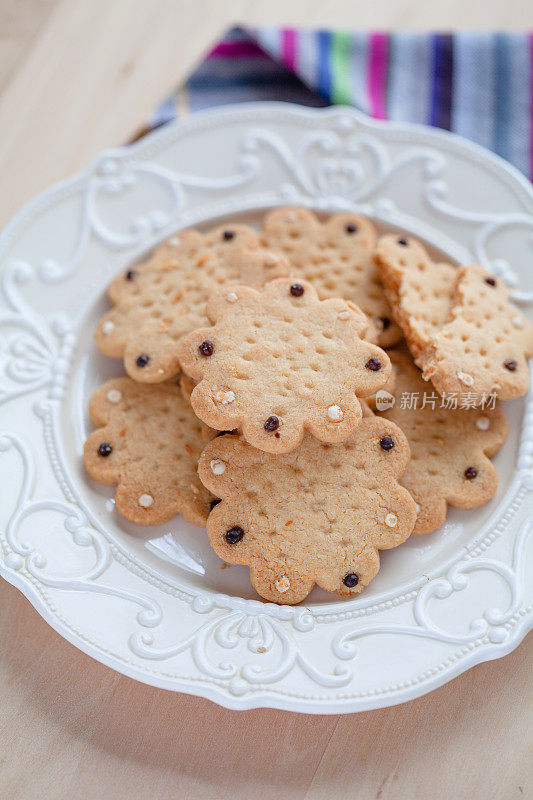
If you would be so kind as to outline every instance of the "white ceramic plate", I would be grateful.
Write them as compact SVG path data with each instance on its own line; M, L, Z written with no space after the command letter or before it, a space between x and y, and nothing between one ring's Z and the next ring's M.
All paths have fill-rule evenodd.
M487 152L456 137L420 127L375 123L348 109L312 110L284 104L265 103L230 107L199 114L150 135L135 146L102 154L83 174L49 190L28 205L6 229L0 241L3 280L0 299L0 452L2 499L0 506L0 567L2 575L21 590L56 631L97 660L145 683L204 696L232 708L263 706L322 713L347 712L395 704L430 691L476 663L511 652L531 626L533 590L525 575L531 574L533 410L524 399L507 404L511 435L495 460L501 483L493 501L475 513L452 510L442 529L382 554L382 571L361 597L344 602L315 589L304 607L279 607L254 599L245 567L223 568L208 546L206 533L178 519L152 530L124 522L113 509L113 491L90 482L82 467L82 445L89 427L86 408L90 392L106 378L121 371L120 364L96 353L91 333L106 304L105 288L111 278L160 239L181 228L235 218L258 222L265 208L289 202L324 210L353 209L369 215L384 227L402 227L459 262L477 259L504 278L522 303L532 300L533 194L531 185L507 164Z

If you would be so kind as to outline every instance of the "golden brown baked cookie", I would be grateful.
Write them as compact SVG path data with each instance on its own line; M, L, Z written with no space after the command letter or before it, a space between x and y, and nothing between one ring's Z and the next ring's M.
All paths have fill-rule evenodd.
M196 418L176 381L158 385L139 384L126 376L108 381L92 395L89 408L92 423L99 428L88 437L84 450L85 465L91 477L100 483L117 486L115 498L117 511L127 519L138 524L153 525L166 522L179 512L190 523L204 526L213 498L200 482L197 473L197 463L204 444L202 436L202 425Z
M191 404L191 394L196 385L196 383L189 376L182 373L180 377L180 386L183 395L189 404ZM221 432L211 428L204 423L200 421L202 429L202 437L204 442L208 442L217 436L222 434ZM237 433L237 431L227 431L233 433Z
M384 403L386 408L389 402L393 401L396 387L396 370L393 363L391 362L392 369L389 377L387 381L381 389L377 393L365 398L364 402L369 410L372 412L381 409Z
M216 228L206 234L193 230L183 231L159 246L148 261L133 266L114 280L109 289L109 297L114 307L102 318L95 332L95 342L103 354L116 358L123 358L126 372L138 382L159 383L179 372L179 363L176 353L176 345L182 336L207 322L205 315L205 304L211 294L225 285L239 283L259 288L266 282L276 277L288 274L288 265L284 258L266 250L261 244L257 233L245 225L230 225Z
M267 214L263 223L263 240L266 246L286 255L295 276L311 282L317 290L320 299L339 297L354 302L369 318L376 331L376 335L367 335L368 341L374 341L382 347L392 346L401 339L401 332L393 318L391 310L385 296L379 273L373 259L376 237L375 228L368 219L351 213L335 213L322 222L311 210L303 208L278 208Z
M199 329L181 340L178 346L178 357L186 373L198 383L191 393L191 403L198 417L212 428L219 430L241 429L245 439L261 450L280 453L293 449L301 442L305 429L323 441L339 442L351 435L361 420L361 408L358 398L373 394L387 382L391 371L388 356L378 347L363 340L368 320L360 310L339 299L320 301L314 288L306 282L295 282L289 277L270 282L261 292L244 286L233 287L211 298L207 305L207 315L214 327Z
M526 393L529 383L527 358L533 355L533 326L509 300L507 290L502 281L476 264L456 269L448 264L437 264L431 261L423 246L411 237L389 235L381 238L376 249L376 259L381 272L387 296L417 364L422 370L423 379L431 381L440 394L468 391L478 396L479 403L487 395L496 394L499 400L513 399Z
M277 603L294 604L304 600L315 584L344 596L354 596L366 587L379 570L380 562L378 550L394 547L404 541L412 531L416 516L416 505L408 491L399 485L398 479L408 464L409 450L406 438L394 423L372 416L366 416L353 435L341 444L333 445L320 442L307 433L298 449L282 455L259 452L239 436L218 437L207 445L199 461L199 475L206 487L223 500L212 510L207 523L207 531L214 550L225 562L249 565L252 585L263 598Z
M407 351L393 351L389 352L396 376L395 406L379 415L399 426L407 437L411 451L411 459L400 482L410 491L420 508L413 533L422 534L433 531L445 521L448 504L458 508L473 509L489 501L496 491L498 483L497 472L489 459L504 445L508 430L505 414L501 408L460 407L468 403L458 396L455 409L450 398L443 400L423 378Z

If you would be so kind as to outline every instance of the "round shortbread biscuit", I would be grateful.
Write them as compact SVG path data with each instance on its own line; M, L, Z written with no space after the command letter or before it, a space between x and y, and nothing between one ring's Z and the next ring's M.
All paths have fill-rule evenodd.
M422 534L433 531L445 521L448 504L457 508L470 509L478 507L489 501L495 493L498 483L497 472L489 459L504 445L508 430L505 414L500 407L484 408L460 407L468 405L460 396L441 398L423 378L408 352L392 350L390 355L396 377L393 407L381 412L380 416L397 424L407 437L411 451L411 459L400 482L408 489L419 506L419 512L413 533Z
M310 284L283 278L271 282L260 292L244 286L232 287L238 299L229 303L225 292L213 296L207 304L207 314L214 326L193 331L178 344L178 356L184 370L197 384L191 394L191 403L198 417L211 428L224 431L241 430L245 439L261 450L280 453L289 451L300 443L306 429L322 441L339 442L350 436L361 421L362 415L359 398L373 394L388 382L391 370L387 353L363 339L369 321L360 310L339 299L319 300L316 291Z
M199 475L206 487L221 500L212 511L207 522L207 531L215 552L228 563L249 565L252 585L263 598L277 603L294 604L304 600L315 584L346 597L354 596L364 589L380 569L379 550L395 547L410 535L416 518L416 506L411 494L397 482L409 462L409 447L405 436L394 423L367 415L352 436L340 444L326 444L307 434L298 448L282 455L260 452L239 436L218 437L207 445L199 461ZM225 464L224 471L212 470L212 462Z
M528 358L533 355L533 324L511 304L503 281L476 264L458 268L451 265L433 262L422 245L410 236L387 235L381 238L376 249L376 261L379 266L388 298L398 322L403 329L408 346L425 380L430 380L440 394L469 390L480 402L492 393L501 401L524 395L529 385Z
M204 526L214 497L202 486L197 474L197 463L204 444L202 432L203 426L195 416L176 380L158 385L139 384L126 376L108 381L92 395L89 408L93 424L99 428L87 438L84 449L85 466L93 479L100 483L116 486L116 509L129 521L145 525L154 525L169 521L177 512L193 524Z
M263 241L266 246L284 254L289 262L293 274L313 284L318 293L320 299L339 297L356 304L368 317L373 328L366 337L383 347L390 347L401 339L401 331L395 321L383 289L379 272L373 258L376 241L376 230L368 219L352 213L337 213L331 215L323 221L313 212L304 208L280 208L267 213L263 223Z
M176 344L185 334L206 323L205 306L209 296L224 286L239 283L259 288L272 279L290 273L285 258L263 248L257 233L247 226L235 224L216 228L206 234L193 230L184 231L160 245L147 262L134 265L116 278L110 286L108 294L114 307L102 318L95 332L95 342L103 354L116 358L123 358L126 372L137 381L145 383L161 383L179 372Z

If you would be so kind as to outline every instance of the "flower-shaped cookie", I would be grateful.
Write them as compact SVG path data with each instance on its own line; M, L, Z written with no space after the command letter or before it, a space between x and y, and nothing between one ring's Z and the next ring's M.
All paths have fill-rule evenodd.
M131 267L113 281L109 289L109 296L114 308L103 317L95 332L95 342L103 354L116 358L123 358L126 372L137 381L158 384L179 372L179 362L176 355L176 344L183 335L206 323L205 304L210 295L225 285L239 283L259 288L273 278L289 274L288 265L284 258L266 250L261 244L257 233L245 225L227 225L203 234L195 230L188 230L174 236L157 248L149 261Z
M88 437L84 450L85 465L90 475L99 483L117 486L115 499L117 511L127 519L138 524L153 525L167 521L180 512L186 520L197 525L204 525L214 498L203 486L197 475L198 459L203 447L202 425L197 419L176 382L157 385L139 384L126 376L108 381L91 396L89 411L94 425L101 426Z
M399 485L398 479L408 464L409 449L405 436L395 424L369 415L363 419L353 436L338 445L322 443L307 434L299 448L283 455L264 454L253 448L240 436L220 436L209 443L200 457L199 475L206 487L222 500L212 511L206 524L213 550L227 563L249 565L252 585L263 598L279 603L291 604L303 601L316 583L326 590L348 597L359 593L378 572L380 564L378 550L391 548L403 542L411 533L416 517L416 506L408 491Z
M382 286L380 275L373 258L376 241L376 232L370 220L351 213L336 213L323 222L311 211L304 208L279 208L266 215L263 225L263 240L266 246L284 254L289 262L294 275L310 282L316 287L320 299L338 297L352 301L366 313L375 329L376 336L367 336L368 340L375 341L382 347L389 347L401 339L401 332L394 320Z
M437 264L431 261L422 245L410 237L387 235L381 239L375 252L388 297L397 320L404 331L407 342L424 379L430 380L441 394L468 390L479 397L480 402L485 395L496 394L501 401L525 395L529 384L527 358L533 355L533 326L509 300L507 290L502 281L475 264L457 269L448 264Z
M361 421L361 408L358 398L372 394L386 383L392 370L386 352L362 339L367 327L367 318L360 310L339 299L320 300L311 284L283 278L271 282L260 292L244 286L233 287L211 298L207 305L207 315L214 326L194 331L178 344L178 357L185 371L198 383L191 395L192 406L199 418L212 428L223 430L241 429L245 439L258 448L271 452L287 452L299 444L306 429L322 441L339 442L350 436Z
M497 473L489 458L497 453L505 441L508 428L503 410L499 407L483 408L461 407L462 397L444 399L439 397L424 380L409 354L404 351L391 351L390 355L396 375L395 406L380 415L398 425L407 437L411 451L411 459L400 483L409 490L419 506L419 512L413 533L421 534L433 531L445 521L448 504L458 508L473 509L489 501L496 491L498 483Z

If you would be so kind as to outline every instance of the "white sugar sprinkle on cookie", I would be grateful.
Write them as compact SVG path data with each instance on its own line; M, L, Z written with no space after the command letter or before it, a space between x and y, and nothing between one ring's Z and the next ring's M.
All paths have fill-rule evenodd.
M450 264L433 261L421 243L413 239L407 240L391 234L381 237L374 256L381 273L386 294L404 331L406 342L425 381L430 380L439 394L460 391L460 386L475 387L478 395L488 394L495 381L500 383L499 400L507 400L524 395L528 387L529 379L526 360L533 355L533 324L513 306L504 282L490 274L479 264L469 264L458 269Z
M386 515L385 520L385 524L389 527L396 527L398 520L397 516L394 513L390 513Z
M198 456L205 444L204 434L190 405L184 379L179 386L176 382L168 382L163 385L143 384L124 376L107 382L93 393L89 405L90 418L96 428L88 437L84 445L84 463L91 477L98 482L116 487L116 509L126 520L143 525L155 525L168 522L179 512L188 522L198 525L205 524L213 497L200 483L197 473Z
M110 320L108 320L103 323L102 329L105 334L109 334L110 333L114 330L115 326L115 324Z
M328 407L327 411L328 419L333 422L338 422L342 421L344 415L342 409L337 405L333 405Z
M205 233L190 229L173 236L156 248L149 259L137 264L115 278L109 289L109 296L114 307L101 321L95 332L96 344L103 353L114 358L124 358L125 369L140 383L158 383L179 373L180 365L174 351L175 344L205 320L206 302L214 292L225 288L225 296L240 285L262 287L267 281L290 274L287 259L265 248L260 234L248 226L237 224L229 230L221 226ZM142 366L136 362L139 356L149 354L149 358ZM266 268L265 261L273 258L277 260L272 267ZM114 329L106 326L106 322L113 323Z
M398 402L393 406L378 412L383 418L400 426L410 443L411 459L400 482L412 495L419 506L417 512L418 516L413 533L417 535L434 531L445 522L448 505L459 508L477 508L490 500L497 488L497 474L490 460L504 443L508 431L504 413L500 407L475 411L466 402L461 408L461 403L445 405L419 404L417 408ZM395 393L397 398L408 397L423 397L428 390L421 372L405 348L391 354L396 380ZM468 472L471 477L467 482L465 473L469 467L475 467L478 473ZM386 510L396 510L387 505ZM469 399L465 390L463 397Z
M457 368L457 377L460 382L467 386L472 386L474 382L473 376L468 373L463 372L461 368Z
M281 593L287 592L290 588L290 582L287 576L282 576L281 578L275 581L275 588Z
M226 464L222 460L218 459L213 459L210 463L210 467L214 475L221 475L225 472L226 468Z
M112 403L119 403L122 398L122 392L116 389L112 389L108 391L107 396L108 401Z
M299 447L287 453L264 453L258 457L258 451L240 436L214 437L200 456L198 472L201 480L222 503L208 518L207 533L216 553L226 562L250 566L253 587L267 601L292 605L305 599L315 583L325 590L352 597L366 587L379 570L378 550L397 546L409 536L415 521L415 500L398 482L408 462L410 448L402 431L391 422L368 416L363 418L351 439L328 448L307 431ZM392 434L394 444L392 452L384 459L375 454L376 441ZM228 466L229 475L220 479L213 475L211 462L222 459ZM385 514L394 524L384 525ZM301 512L304 497L305 511Z
M214 398L216 402L220 403L224 405L231 403L235 400L235 395L233 391L229 390L223 391L225 390L218 390L216 393Z
M227 296L226 298L228 302L233 303L234 303L238 300L238 296L237 295L235 292L230 292Z
M230 307L226 300L227 291L213 296L206 307L213 326L196 330L179 342L176 353L183 370L197 383L190 400L197 417L214 430L242 429L244 437L257 448L269 452L288 452L299 444L307 425L316 437L327 442L340 442L356 429L362 418L361 406L358 398L372 394L387 383L391 372L390 360L385 352L363 338L366 322L360 310L351 312L354 324L337 325L338 312L347 308L345 303L329 300L320 301L312 284L289 277L271 281L261 292L245 286L237 288L239 296L238 308ZM277 429L281 418L285 421L283 436ZM204 357L204 350L217 353L215 358Z
M350 318L351 314L349 310L344 310L346 311L342 311L338 314L338 318L344 321L344 320L348 320Z

